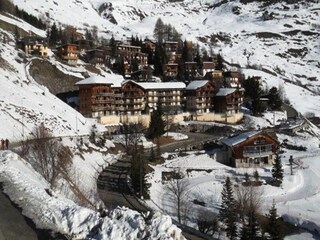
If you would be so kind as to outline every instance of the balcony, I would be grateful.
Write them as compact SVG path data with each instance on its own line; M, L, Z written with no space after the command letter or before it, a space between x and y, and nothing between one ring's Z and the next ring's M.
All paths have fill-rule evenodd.
M94 100L94 103L99 104L113 103L114 101L114 99L102 99L100 100L99 98L98 100Z
M262 157L267 156L271 154L273 154L272 149L272 144L269 144L267 145L248 146L245 146L243 150L243 157Z

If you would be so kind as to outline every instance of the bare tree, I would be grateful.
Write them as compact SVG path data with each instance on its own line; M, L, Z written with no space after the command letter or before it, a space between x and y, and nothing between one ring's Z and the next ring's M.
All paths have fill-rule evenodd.
M257 187L252 187L254 186L250 185L247 187L240 185L239 185L235 188L235 192L237 207L236 209L238 210L240 217L240 218L243 222L246 215L247 217L249 213L253 211L256 213L258 213L262 204L262 199L263 193L262 189Z
M188 209L187 204L186 198L188 189L189 189L189 181L180 173L176 173L174 177L168 184L166 187L168 193L170 198L175 205L176 207L176 213L178 218L178 222L181 223L181 219L185 217L187 212L185 211Z
M52 135L45 126L42 124L35 128L33 132L34 138L31 142L31 154L35 161L35 166L42 175L51 185L53 187L57 178L62 172L65 173L67 172L67 167L71 162L72 154L69 148L64 146L55 138L54 139Z
M218 229L218 216L212 212L209 211L205 209L199 209L198 212L197 219L197 223L199 231L205 234L210 235L214 235L215 233Z

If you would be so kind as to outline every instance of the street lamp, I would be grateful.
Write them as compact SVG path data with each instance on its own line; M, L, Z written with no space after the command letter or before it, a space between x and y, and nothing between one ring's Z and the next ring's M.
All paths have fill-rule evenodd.
M289 162L290 163L291 175L293 175L293 171L292 167L293 163L293 157L294 156L290 155Z

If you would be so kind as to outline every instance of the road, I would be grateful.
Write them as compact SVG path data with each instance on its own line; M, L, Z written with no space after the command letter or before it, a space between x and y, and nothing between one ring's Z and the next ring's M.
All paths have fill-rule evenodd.
M0 240L35 240L39 239L36 232L28 225L32 221L26 219L14 205L10 201L3 193L4 192L0 191Z
M99 176L97 184L100 197L107 207L111 209L120 206L125 206L129 208L134 209L141 212L153 211L140 202L132 193L132 192L128 186L127 176L130 170L131 163L129 159L123 159L106 168ZM213 136L212 135L196 133L188 133L189 139L182 141L168 144L161 147L161 152L170 152L174 151L179 148L191 145L197 144L203 141L212 140ZM205 239L212 239L207 236L202 234L195 229L184 226L180 226L176 223L182 230L184 236L188 239L196 240Z

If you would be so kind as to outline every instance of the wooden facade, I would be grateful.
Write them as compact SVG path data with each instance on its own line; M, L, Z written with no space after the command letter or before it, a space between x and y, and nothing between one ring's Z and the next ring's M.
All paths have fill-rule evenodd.
M178 74L178 64L176 63L167 63L169 64L164 64L163 67L163 71L165 76L168 77L176 77Z
M266 132L258 131L251 132L246 132L236 136L223 140L222 142L224 145L223 149L226 154L222 161L223 163L237 168L240 167L261 167L268 166L272 165L276 155L279 146L279 142Z
M215 90L214 86L211 81L205 80L201 80L203 81L194 81L190 83L189 84L186 88L185 92L186 102L186 110L191 112L198 113L207 113L212 112L214 104L214 96Z
M133 81L127 81L121 86L121 91L123 95L123 104L124 114L132 115L141 114L143 110L144 110L146 106L145 101L145 94L144 89L135 82Z
M68 64L71 65L77 65L77 63L79 55L78 45L74 44L66 44L57 48L58 54L59 57Z
M103 67L105 64L105 60L104 51L100 49L94 49L86 52L86 62L90 63L96 67Z
M224 113L227 115L235 114L240 112L244 97L244 91L243 89L229 88L220 88L214 99L215 104L214 108L216 113Z

